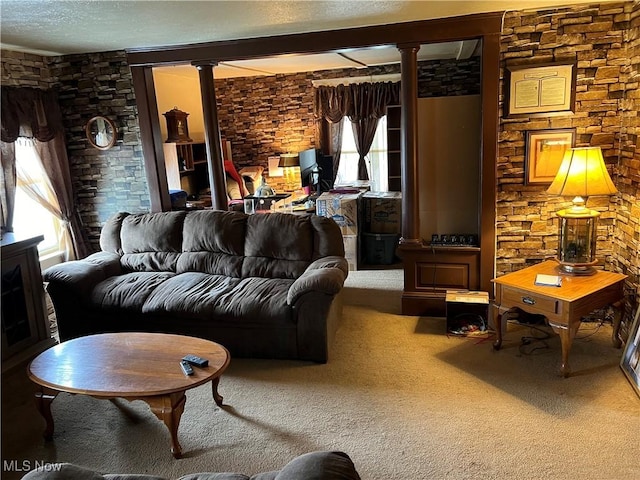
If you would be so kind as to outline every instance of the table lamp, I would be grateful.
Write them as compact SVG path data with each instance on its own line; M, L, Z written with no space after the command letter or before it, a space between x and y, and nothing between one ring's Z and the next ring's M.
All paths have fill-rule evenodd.
M557 258L562 273L574 275L591 275L595 273L593 266L598 263L595 257L597 233L597 219L601 213L586 207L587 197L594 195L611 195L618 192L607 171L600 147L569 148L565 153L558 171L546 193L554 195L573 197L573 207L558 211L557 215L559 219L559 240Z
M296 181L295 168L298 167L299 168L300 163L298 154L286 153L288 154L280 154L280 160L277 166L283 169L285 180L285 189L288 191L294 190L300 187L300 185L296 185Z

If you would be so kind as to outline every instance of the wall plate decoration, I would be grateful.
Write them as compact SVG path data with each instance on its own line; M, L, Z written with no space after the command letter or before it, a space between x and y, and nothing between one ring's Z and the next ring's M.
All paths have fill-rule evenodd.
M100 150L107 150L111 148L115 145L117 138L117 131L114 122L106 117L102 116L95 116L88 121L85 128L86 137L92 146Z
M510 117L525 116L546 116L568 114L574 113L575 101L576 68L574 63L556 63L531 66L506 66L505 71L507 93L505 98L506 116Z
M526 131L525 156L525 184L534 184L541 183L551 184L559 168L566 150L574 146L575 138L575 129L553 129L549 130Z
M192 142L192 140L189 136L187 118L189 114L180 110L176 106L173 109L163 114L165 116L167 124L167 139L165 143L183 143Z

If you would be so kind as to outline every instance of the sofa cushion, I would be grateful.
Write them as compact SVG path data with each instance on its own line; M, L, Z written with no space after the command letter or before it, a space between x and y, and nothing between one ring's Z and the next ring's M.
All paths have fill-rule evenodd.
M178 273L190 271L196 271L239 278L241 276L244 250L244 243L247 215L224 211L203 210L188 213L184 223L182 253L175 268Z
M22 480L167 480L163 477L144 474L107 474L103 475L97 472L81 466L69 463L58 463L45 465L31 471L24 476ZM236 478L231 478L231 480L236 480Z
M250 477L246 475L235 473L195 473L182 476L177 480L361 480L353 463L347 454L339 451L319 451L301 455L293 459L279 471L274 471L258 473ZM24 475L23 480L166 480L162 477L144 474L102 474L77 465L66 463L45 465Z
M249 480L249 477L246 475L235 473L197 473L193 474L189 474L181 477L177 480Z
M201 272L216 275L223 275L236 278L241 278L242 268L244 257L231 255L224 253L203 252L186 252L181 254L176 265L176 273L195 272Z
M254 324L279 325L292 323L292 311L287 302L288 291L294 280L286 279L250 277L240 280L232 290L222 295L216 306L215 314L220 318L243 318Z
M123 270L145 272L155 272L159 271L170 272L176 272L178 262L180 258L181 254L176 252L148 252L144 253L123 254L120 260Z
M124 310L134 311L138 312L142 311L144 303L157 287L164 283L175 274L168 272L134 272L107 278L107 279L97 284L90 294L90 301L93 306L98 306L103 309Z
M175 271L179 254L182 250L182 232L186 211L156 213L128 215L122 220L121 237L121 243L123 255L122 261L123 267L137 271Z
M246 475L235 473L195 473L193 474L189 474L181 477L177 480L249 480L249 477Z
M262 277L293 278L300 276L311 262L314 251L314 233L312 225L307 216L277 214L259 214L248 216L245 243L245 260L243 265L242 278L258 276Z
M315 215L310 215L310 220L314 230L314 240L315 250L313 254L313 260L328 256L339 256L344 257L345 254L343 238L340 228L333 219L327 217Z
M291 312L286 300L289 288L294 280L257 278L241 279L232 278L221 275L212 275L195 272L187 272L172 277L156 288L148 297L142 309L144 314L179 314L180 316L199 319L233 323L240 319L253 324L284 324L291 323Z
M146 300L142 310L146 314L176 314L180 316L210 320L219 308L218 304L224 301L223 296L234 289L241 280L221 275L214 275L198 272L187 272L179 274L167 279L164 283L153 290Z
M291 460L276 476L274 480L359 480L359 476L352 461L347 454L340 452L327 452L319 451L301 455Z
M125 212L120 212L107 219L101 230L100 239L100 246L102 251L107 252L122 254L121 241L121 236L122 220L131 214Z
M239 256L244 255L244 244L247 215L225 211L204 210L189 212L184 222L182 252L219 252Z

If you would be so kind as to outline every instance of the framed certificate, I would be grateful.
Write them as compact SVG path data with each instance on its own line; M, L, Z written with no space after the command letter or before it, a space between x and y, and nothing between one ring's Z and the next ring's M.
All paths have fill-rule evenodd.
M576 74L575 64L546 64L534 66L506 66L506 77L507 93L505 103L507 116L545 116L567 114L573 113L575 106L575 88Z

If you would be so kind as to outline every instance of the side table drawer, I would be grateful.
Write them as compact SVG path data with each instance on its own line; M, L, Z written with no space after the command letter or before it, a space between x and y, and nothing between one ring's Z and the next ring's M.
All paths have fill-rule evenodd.
M558 314L560 309L559 300L553 299L527 292L523 292L519 290L515 290L508 287L503 286L502 291L502 305L517 306L525 310L530 309L535 309L537 313L544 314L550 314L554 315Z

